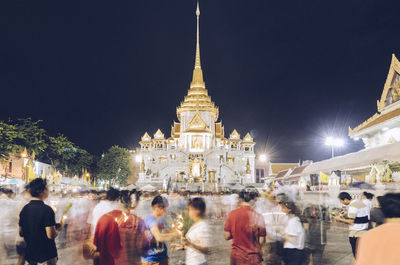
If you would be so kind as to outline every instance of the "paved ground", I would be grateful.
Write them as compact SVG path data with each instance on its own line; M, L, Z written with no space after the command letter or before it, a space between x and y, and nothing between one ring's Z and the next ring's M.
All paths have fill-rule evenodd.
M347 227L343 225L334 223L328 233L328 243L325 249L324 256L322 264L343 265L351 265L352 261L352 256L349 243L348 244ZM229 265L230 245L230 241L225 241L223 238L223 221L217 221L212 224L214 235L214 240L215 248L211 255L208 258L209 265ZM58 265L82 265L91 264L93 263L80 260L77 264L77 259L74 258L81 254L79 246L75 249L59 248L59 254L60 260ZM170 265L184 265L184 251L176 251L174 252L170 252ZM0 265L15 265L16 260L15 257L15 253L11 252L9 258L0 257Z

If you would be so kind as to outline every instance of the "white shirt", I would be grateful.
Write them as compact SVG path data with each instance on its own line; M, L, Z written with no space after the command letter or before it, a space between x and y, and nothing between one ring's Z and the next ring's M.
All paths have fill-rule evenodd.
M95 230L97 223L101 217L105 214L110 212L118 208L119 207L119 203L118 202L114 202L108 201L104 200L106 201L101 201L93 208L92 215L88 217L88 222L91 226L91 235L95 235Z
M299 218L295 216L290 216L287 225L285 229L285 234L290 235L288 236L296 237L296 243L293 243L286 240L284 244L284 248L297 249L304 249L305 233L304 229Z
M189 230L186 235L186 237L189 241L198 246L205 247L210 247L211 237L209 225L206 221L200 221L194 224ZM193 248L188 246L186 250L186 265L198 265L206 262L206 255L197 250Z
M368 205L361 201L357 200L353 200L349 205L348 210L348 217L352 219L354 219L358 217L365 217L365 216L369 217L370 215L370 209ZM358 231L367 230L369 226L368 222L364 223L356 223L350 226L349 229L351 231Z

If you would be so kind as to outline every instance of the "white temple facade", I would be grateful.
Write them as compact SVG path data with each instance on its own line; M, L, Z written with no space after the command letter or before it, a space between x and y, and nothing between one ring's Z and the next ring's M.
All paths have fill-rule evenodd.
M138 183L174 183L255 183L255 163L254 142L252 137L248 132L243 138L235 129L226 139L222 122L218 120L219 110L208 94L203 77L200 59L199 28L199 20L200 12L198 4L196 13L197 19L197 35L195 59L192 82L187 94L177 109L177 117L178 121L174 121L171 127L171 134L168 138L160 129L151 136L146 132L139 143L141 148L136 154L136 162L140 163L140 170Z

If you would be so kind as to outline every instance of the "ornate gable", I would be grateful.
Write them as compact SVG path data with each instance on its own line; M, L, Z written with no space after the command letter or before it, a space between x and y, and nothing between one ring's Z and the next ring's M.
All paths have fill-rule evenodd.
M193 131L200 131L205 130L207 129L207 125L206 123L201 116L199 112L196 112L195 114L189 123L188 130Z
M164 135L159 128L156 133L154 135L154 139L165 139Z
M385 83L383 92L381 98L377 103L378 107L378 111L380 112L387 106L400 100L400 63L394 54L393 53L391 63L388 75Z
M248 132L243 139L244 142L253 142L253 137L251 137L251 136Z
M235 128L232 133L230 135L229 139L240 139L240 135Z
M142 137L141 139L143 142L147 142L151 141L151 139L150 135L146 132Z

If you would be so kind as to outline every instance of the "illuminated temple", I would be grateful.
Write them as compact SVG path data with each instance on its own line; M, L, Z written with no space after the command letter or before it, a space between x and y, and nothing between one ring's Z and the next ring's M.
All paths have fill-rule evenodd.
M174 121L171 127L171 134L169 138L159 129L152 136L146 132L142 137L140 143L140 149L135 157L140 165L139 179L137 183L161 183L165 186L174 183L239 183L243 184L255 182L255 163L254 142L252 137L248 132L243 138L235 129L229 136L225 136L223 123L218 119L220 111L208 94L203 77L200 58L199 27L199 21L200 11L198 4L196 13L197 19L197 36L194 67L192 81L187 94L177 109L177 116L178 122Z

